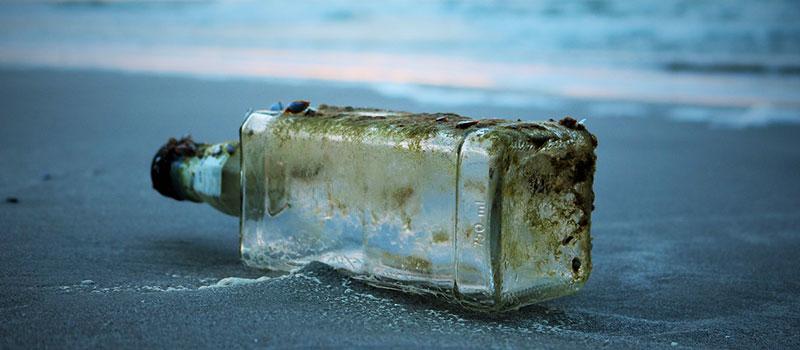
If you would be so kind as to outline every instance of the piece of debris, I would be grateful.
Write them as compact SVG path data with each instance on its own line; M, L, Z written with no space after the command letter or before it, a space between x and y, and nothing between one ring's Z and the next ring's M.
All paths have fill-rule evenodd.
M475 125L480 121L476 120L466 120L464 121L459 122L456 124L456 128L463 129L465 129Z
M274 111L282 111L284 108L283 104L280 101L275 103L270 106L269 110Z
M559 124L570 129L580 130L584 130L585 128L583 124L579 123L578 122L578 121L571 117L567 116L560 120Z
M299 101L294 101L289 104L286 108L285 111L289 113L295 114L300 113L306 110L311 102L303 100L297 100Z

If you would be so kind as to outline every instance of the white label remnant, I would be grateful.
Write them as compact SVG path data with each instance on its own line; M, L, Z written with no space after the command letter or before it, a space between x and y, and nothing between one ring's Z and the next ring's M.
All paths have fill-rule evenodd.
M223 166L229 157L227 156L220 156L218 157L206 157L200 160L193 178L193 189L197 192L204 195L214 197L219 197L221 193L221 188L222 172Z

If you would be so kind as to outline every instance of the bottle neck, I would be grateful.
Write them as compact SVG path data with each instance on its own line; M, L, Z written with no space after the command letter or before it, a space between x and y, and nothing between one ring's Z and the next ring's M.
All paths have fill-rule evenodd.
M238 142L228 142L216 144L199 144L192 141L190 137L186 137L179 140L170 139L168 143L161 148L154 158L151 169L151 178L155 189L163 195L181 201L186 200L196 202L205 202L221 212L235 216L239 216L241 203L240 178L240 154Z

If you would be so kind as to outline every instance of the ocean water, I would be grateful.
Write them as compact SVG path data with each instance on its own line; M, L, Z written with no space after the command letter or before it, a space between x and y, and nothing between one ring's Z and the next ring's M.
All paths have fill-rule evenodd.
M364 1L337 0L331 1L128 1L0 2L0 65L106 69L223 78L249 78L365 85L387 95L405 97L442 107L479 104L524 107L556 113L578 113L587 118L617 116L646 117L656 112L683 120L706 121L719 125L750 126L780 122L799 123L800 115L800 1L693 0L631 1L620 0L568 1Z

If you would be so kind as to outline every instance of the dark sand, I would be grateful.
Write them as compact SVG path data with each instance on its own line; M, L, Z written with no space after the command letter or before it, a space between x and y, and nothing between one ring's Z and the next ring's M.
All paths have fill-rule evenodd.
M588 126L599 138L594 225L594 272L585 288L575 295L498 316L484 316L424 298L370 288L350 281L320 265L309 266L301 276L227 288L197 289L227 276L256 277L264 274L239 265L237 221L208 207L164 199L150 188L148 168L153 153L168 137L190 132L199 140L216 141L235 138L241 118L249 107L266 107L274 101L307 98L316 103L371 106L411 110L443 109L384 97L359 89L246 82L228 82L106 73L0 70L0 196L18 198L18 203L0 202L0 336L0 348L15 347L310 347L495 347L664 347L765 348L800 346L800 254L800 126L777 126L744 130L714 129L702 124L678 123L650 116L638 119L590 119ZM451 110L475 116L500 116L545 119L540 111L472 107Z

